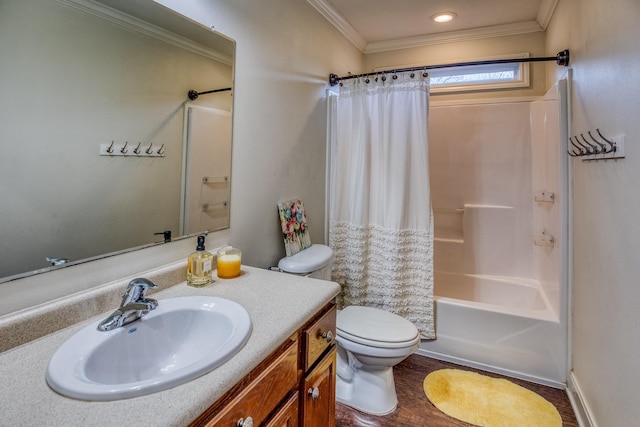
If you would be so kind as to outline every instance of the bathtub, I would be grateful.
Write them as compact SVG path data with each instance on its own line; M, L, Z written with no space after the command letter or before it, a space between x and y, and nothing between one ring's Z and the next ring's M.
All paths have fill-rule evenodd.
M437 339L433 340L423 340L418 353L435 358L491 371L563 389L566 382L565 368L566 337L557 314L549 303L541 285L535 280L512 277L445 273L436 271L434 285L435 318Z

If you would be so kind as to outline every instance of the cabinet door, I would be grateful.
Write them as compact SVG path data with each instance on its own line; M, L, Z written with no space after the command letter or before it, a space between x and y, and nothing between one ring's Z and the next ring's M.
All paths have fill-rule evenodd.
M298 419L299 413L298 409L299 405L298 397L298 393L295 393L278 411L273 417L270 421L265 424L265 427L298 427Z
M335 345L323 358L313 370L308 373L304 380L301 392L301 424L305 427L335 427L335 411L336 367L336 350Z
M202 416L194 424L208 427L221 426L228 426L233 427L244 424L258 426L264 423L268 416L285 398L292 390L296 390L299 376L297 367L298 351L298 342L294 341L263 371L229 403L224 406L220 411L210 416Z

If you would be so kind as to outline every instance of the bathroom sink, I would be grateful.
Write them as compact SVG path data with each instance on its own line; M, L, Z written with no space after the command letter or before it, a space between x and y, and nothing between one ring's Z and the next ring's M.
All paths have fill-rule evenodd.
M167 389L194 379L220 366L242 348L250 336L252 325L248 312L240 305L230 300L214 297L182 297L160 300L157 308L139 320L107 332L98 331L97 326L102 319L87 326L65 341L50 360L46 375L47 382L52 389L63 395L78 399L96 401L114 400L145 395Z

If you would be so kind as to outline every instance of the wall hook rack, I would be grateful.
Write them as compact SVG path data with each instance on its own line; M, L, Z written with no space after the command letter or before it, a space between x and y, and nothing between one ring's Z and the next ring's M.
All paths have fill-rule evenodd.
M588 139L583 133L569 137L569 142L571 146L568 152L569 156L576 158L580 158L584 161L588 161L614 159L625 158L624 141L624 136L620 136L611 138L607 138L601 133L599 129L595 129L599 137L594 137L591 131L587 131Z
M130 150L130 147L126 141L124 144L118 144L113 141L109 144L100 144L99 149L99 155L102 156L117 157L115 156L139 158L146 157L165 157L165 149L164 144L158 149L152 148L154 144L150 142L148 148L144 149L140 141L135 148Z

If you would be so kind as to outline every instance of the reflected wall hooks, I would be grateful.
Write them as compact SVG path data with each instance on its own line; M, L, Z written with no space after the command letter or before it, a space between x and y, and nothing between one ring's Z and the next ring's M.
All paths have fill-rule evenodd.
M130 146L126 140L124 144L118 144L113 141L109 144L101 144L99 148L99 155L104 156L111 156L109 157L119 156L139 158L148 157L165 157L165 149L164 144L157 148L153 146L153 143L149 143L148 147L144 146L141 141L136 145Z
M609 138L603 136L599 129L596 129L598 135L596 138L589 130L586 137L583 133L569 137L569 147L568 154L572 157L580 158L584 161L588 161L614 159L625 158L624 141L624 136Z

